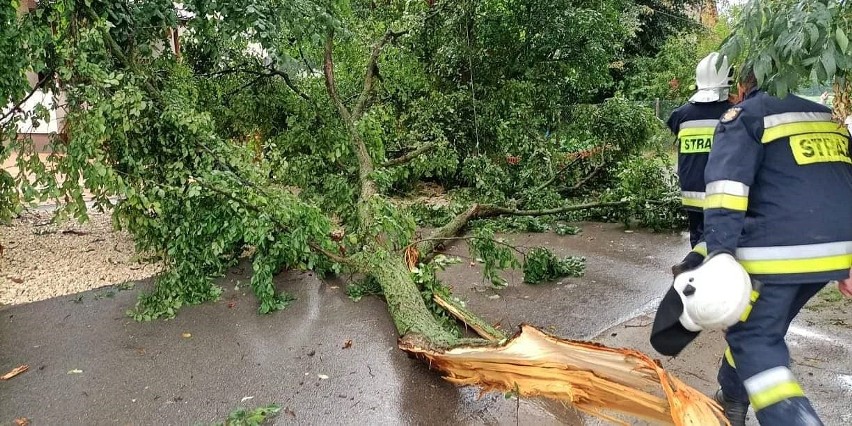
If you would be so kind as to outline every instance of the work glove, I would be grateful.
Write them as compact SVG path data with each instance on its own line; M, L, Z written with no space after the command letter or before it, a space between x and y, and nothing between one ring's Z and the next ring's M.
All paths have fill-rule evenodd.
M700 265L701 265L705 258L702 254L692 251L691 250L681 262L671 267L673 277L677 277L681 273L694 269Z

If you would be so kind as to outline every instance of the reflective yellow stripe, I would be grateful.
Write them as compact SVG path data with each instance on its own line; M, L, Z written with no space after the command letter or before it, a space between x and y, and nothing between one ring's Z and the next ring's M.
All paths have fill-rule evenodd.
M694 127L692 128L687 128L681 129L678 133L678 138L693 136L706 136L711 137L714 135L715 127Z
M841 125L832 121L812 121L808 122L796 122L778 125L770 128L765 128L761 142L768 143L778 139L794 135L808 133L837 133L848 137L849 133L848 129Z
M730 347L727 347L724 354L725 359L730 366L736 368L736 367L732 354Z
M852 265L852 254L844 254L840 255L800 259L747 260L740 259L739 262L748 273L753 274L786 274L809 273L833 271L849 269Z
M760 247L741 247L736 250L736 258L742 260L777 260L800 259L808 259L835 256L839 255L852 254L852 241L834 241L836 242L795 245Z
M705 199L704 209L722 208L731 210L742 211L746 211L748 204L748 197L721 193L717 194L708 195Z
M699 199L686 197L681 197L681 201L683 206L688 206L692 207L703 208L704 206L704 201L703 199Z
M759 298L759 294L756 290L752 290L750 297L750 303L746 307L744 311L741 315L739 319L740 322L746 322L752 310L754 304L757 300Z
M771 128L782 124L802 122L807 122L832 121L832 114L829 112L819 112L814 111L810 112L789 112L764 116L764 128Z
M704 119L700 120L691 120L682 122L679 127L680 129L693 128L707 128L707 127L715 129L719 122L719 119ZM830 113L827 119L830 119ZM765 127L771 127L770 125Z
M698 244L690 251L703 255L701 256L707 256L707 249L706 242L702 242Z
M797 382L793 381L779 384L750 396L749 399L755 411L758 411L784 400L795 397L804 397L804 393L800 385Z
M756 411L762 409L789 398L804 396L803 392L790 369L784 366L778 366L758 373L742 382L748 393L750 401Z
M745 322L748 318L752 310L753 306L752 304L748 304L739 319L740 322Z

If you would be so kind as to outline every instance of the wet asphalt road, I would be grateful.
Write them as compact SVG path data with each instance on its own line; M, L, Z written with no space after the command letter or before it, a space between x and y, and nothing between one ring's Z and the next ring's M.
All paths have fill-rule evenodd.
M439 275L445 283L452 284L455 295L468 302L472 310L512 331L522 322L530 323L566 338L590 339L609 327L655 307L671 282L670 268L689 251L688 241L678 234L666 233L655 234L626 232L619 224L583 223L581 235L561 236L554 234L513 234L504 236L507 241L519 247L545 246L559 256L585 256L587 260L586 272L583 278L566 278L554 283L530 286L523 284L523 271L508 272L503 275L511 284L503 290L492 290L490 283L484 281L479 266L471 267L467 261ZM468 256L467 248L461 244L447 250L448 255Z
M501 394L488 394L479 399L476 390L451 386L423 364L396 349L396 333L381 301L371 296L353 304L339 283L322 283L310 274L283 274L276 278L277 285L298 297L286 311L261 317L249 289L234 290L235 284L248 285L247 270L236 267L222 282L226 292L218 302L183 309L174 320L139 324L123 314L135 301L137 291L150 285L142 282L132 291L101 290L0 309L0 373L26 363L31 370L8 381L0 381L0 425L27 416L34 425L162 425L209 424L222 420L236 406L254 406L274 402L285 408L274 424L583 424L583 417L552 402L506 399ZM586 276L535 286L524 285L521 271L506 275L513 281L506 289L494 291L466 261L441 274L473 311L511 331L521 322L531 323L567 338L591 338L654 307L669 283L669 266L683 256L689 245L681 235L626 233L617 225L585 224L581 235L562 237L550 234L513 235L507 238L521 245L547 245L560 255L574 254L588 256ZM611 343L640 346L643 336L636 327L633 338ZM447 252L467 255L465 247L451 247Z

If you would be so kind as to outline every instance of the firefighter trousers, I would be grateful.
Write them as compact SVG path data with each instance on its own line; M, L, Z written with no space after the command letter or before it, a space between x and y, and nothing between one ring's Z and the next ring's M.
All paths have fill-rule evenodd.
M805 304L827 284L819 284L783 285L764 284L759 296L747 318L728 329L725 336L728 346L718 374L718 380L724 394L730 400L750 403L761 425L823 425L790 369L790 359L785 337L791 322Z
M686 210L688 223L688 227L690 235L690 244L693 249L699 242L703 236L704 220L704 215L703 211Z

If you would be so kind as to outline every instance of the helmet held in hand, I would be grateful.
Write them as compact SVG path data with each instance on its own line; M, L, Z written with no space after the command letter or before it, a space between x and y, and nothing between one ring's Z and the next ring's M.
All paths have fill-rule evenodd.
M749 275L733 256L727 253L719 253L710 256L698 267L680 274L675 279L673 287L680 297L684 307L680 319L681 324L689 331L698 331L712 329L724 329L736 324L749 305L753 287Z

